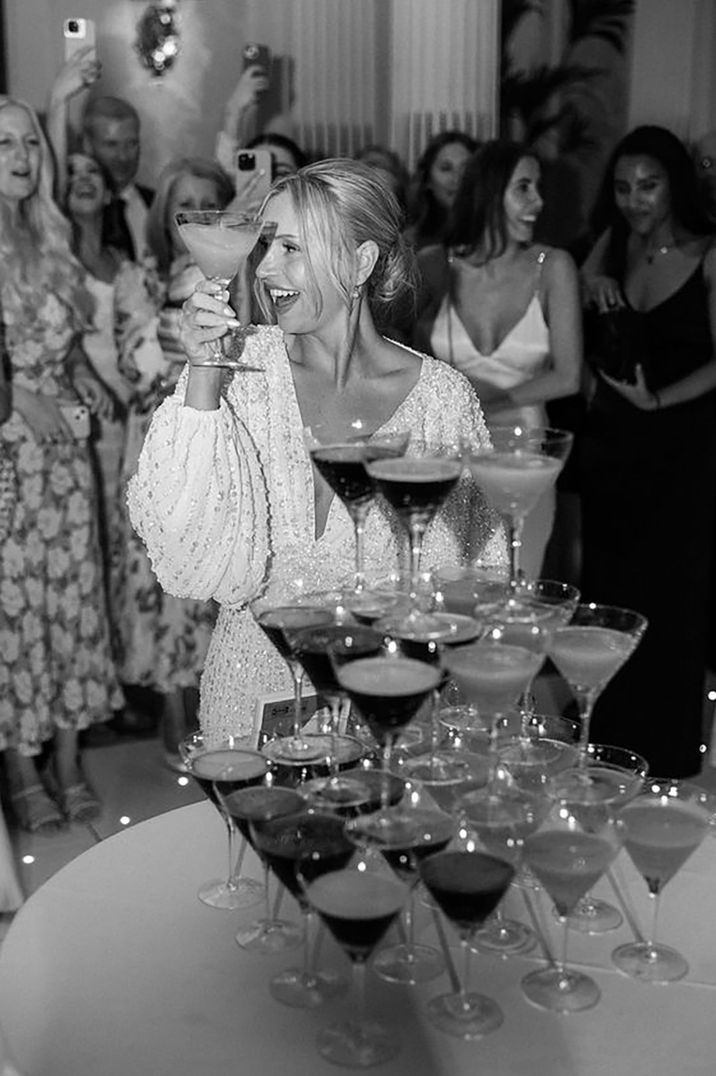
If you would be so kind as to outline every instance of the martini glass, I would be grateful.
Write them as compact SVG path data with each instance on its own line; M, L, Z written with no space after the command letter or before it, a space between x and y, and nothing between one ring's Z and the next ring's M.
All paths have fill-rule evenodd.
M416 943L414 933L414 893L419 880L418 866L427 857L445 849L456 833L457 823L449 814L423 804L419 791L412 789L398 808L393 808L390 823L377 830L370 815L364 815L347 823L346 835L360 847L368 847L379 851L401 881L410 887L410 896L405 908L406 942L382 949L373 960L373 968L380 977L391 982L409 984L428 981L443 973L445 963L441 953L432 946Z
M457 484L462 472L462 458L458 447L426 446L421 453L370 462L366 466L379 491L394 510L410 539L411 611L405 619L405 627L426 634L434 624L438 637L444 632L444 624L435 621L428 612L421 611L418 600L422 551L425 532L440 507Z
M477 836L486 851L510 862L516 870L520 867L524 840L539 828L550 807L547 791L549 786L546 776L532 775L529 790L512 778L509 772L498 767L496 779L487 787L468 792L460 797L458 804L462 820ZM479 951L505 955L528 952L537 943L534 931L519 920L506 917L498 904L494 912L474 935L471 946Z
M395 877L365 869L364 862L355 867L324 874L309 883L305 893L308 903L319 915L348 956L352 965L357 1003L348 1020L331 1025L320 1032L317 1041L319 1053L328 1060L347 1067L366 1068L387 1062L399 1052L400 1042L396 1035L377 1021L367 1018L365 979L367 961L374 949L398 915L408 896L408 889Z
M429 857L420 864L420 875L424 884L443 913L458 931L464 955L464 975L458 993L440 995L429 1002L427 1010L431 1023L442 1031L466 1040L479 1038L501 1026L504 1018L502 1011L494 1000L469 991L471 944L474 934L484 920L495 908L508 888L514 873L511 865L503 859L473 851L445 851Z
M343 980L331 974L318 971L312 967L310 938L311 934L312 910L305 896L305 886L325 873L343 869L354 854L354 846L344 834L344 823L339 817L325 813L306 811L301 814L250 822L255 847L279 880L296 899L304 916L306 940L303 967L286 969L271 980L270 991L275 999L286 1005L303 1008L315 1008L344 991Z
M653 922L650 940L640 942L635 941L618 947L612 954L612 960L621 971L632 977L649 982L671 982L682 978L688 973L688 963L677 950L657 942L657 926L660 897L664 887L698 848L712 823L716 800L712 795L689 781L647 780L641 793L625 806L621 813L621 821L624 828L624 845L635 866L645 879L653 905Z
M263 917L240 927L235 936L235 941L240 948L266 955L270 955L299 945L304 939L303 927L295 922L278 918L271 913L268 864L254 845L250 824L304 812L306 808L306 802L303 796L296 791L269 783L270 777L264 784L244 789L223 791L222 782L217 782L217 793L226 813L230 816L244 839L250 843L261 859L264 873L265 899L265 913Z
M504 516L508 527L510 562L510 585L517 588L520 578L519 559L524 521L541 496L554 485L571 449L573 436L570 432L544 427L491 427L492 447L472 451L467 460L467 464L476 482L481 488L493 508Z
M226 775L226 786L236 790L262 785L269 768L267 760L258 752L248 749L243 740L230 738L210 747L206 745L203 733L194 732L179 744L180 754L190 774L219 813L227 828L229 869L226 880L212 880L201 887L197 895L202 902L217 909L232 910L246 907L258 902L264 894L263 886L253 879L240 877L234 848L235 828L232 818L227 813L217 791L215 782ZM239 859L243 856L245 841Z
M409 778L422 781L426 778L442 778L446 780L458 775L466 768L453 751L443 753L438 749L442 731L440 716L442 691L449 681L449 676L444 667L443 659L445 646L464 643L476 639L480 630L478 623L471 618L460 614L436 613L431 619L444 624L444 634L438 635L436 626L424 633L406 625L405 618L399 616L387 617L377 622L374 627L396 643L400 651L408 657L432 664L440 670L441 678L433 693L430 728L430 751L408 759L403 763L402 772Z
M315 424L305 429L304 436L314 466L345 505L353 523L355 536L355 574L352 589L359 594L365 587L364 535L366 520L375 497L375 483L365 466L371 461L399 458L405 453L410 437L410 431L370 432L362 419L356 418L349 423L348 430L337 431L335 424Z
M384 641L382 634L362 625L338 624L328 624L298 630L293 637L293 652L312 682L316 690L327 702L331 710L331 772L327 778L315 778L312 782L311 790L314 803L319 796L327 806L356 806L366 801L367 786L354 776L338 774L338 761L342 748L358 746L362 753L362 747L354 737L346 736L343 730L347 721L348 698L337 677L331 653L351 654L352 658L375 656L382 652Z
M586 768L583 763L578 769L562 774L562 789L566 789L566 783L570 778L579 784L590 783L592 800L606 804L614 814L618 815L622 808L640 793L648 772L648 764L642 756L621 747L590 743L586 750ZM596 898L589 893L582 897L568 918L568 928L590 934L601 934L617 928L622 924L622 914L609 902Z
M622 835L620 824L604 803L594 801L589 780L578 782L568 779L563 792L561 774L552 785L553 804L539 829L524 840L523 857L554 902L563 930L561 955L555 962L529 973L522 981L523 994L538 1008L563 1013L586 1010L597 1004L601 995L599 988L591 977L567 967L568 932L567 919L580 899L606 872L620 850Z
M303 669L293 650L293 639L297 632L305 628L329 625L334 619L334 611L328 606L311 605L287 600L283 603L268 595L255 600L250 607L257 622L287 664L294 684L294 717L292 734L271 741L263 747L264 753L274 761L292 764L326 757L330 752L330 746L321 737L310 739L303 734L302 690L303 684Z
M397 650L384 656L362 657L335 666L337 679L383 749L383 772L385 781L381 810L370 815L371 824L385 840L395 819L388 810L390 790L390 774L393 744L402 729L412 720L440 683L441 671L432 664L399 655Z
M514 710L520 697L534 678L544 659L544 655L522 646L512 645L496 641L482 640L447 651L445 657L445 665L452 679L456 682L467 702L475 706L482 721L488 723L490 732L490 770L494 775L499 724L507 713Z
M585 759L589 739L591 715L597 699L609 682L633 652L647 628L647 619L635 611L612 606L589 603L578 605L569 624L554 630L550 647L550 655L559 672L567 682L577 701L581 723L580 748Z
M240 270L268 224L260 218L221 210L187 210L176 213L175 219L180 236L191 256L205 277L225 290ZM201 366L242 368L244 364L225 355L221 339L209 343L211 358L202 363L194 363ZM234 338L242 349L245 338L245 330L240 329L235 331Z
M440 567L435 574L442 598L443 606L447 612L473 617L477 606L484 600L485 596L494 592L500 601L504 600L505 588L509 582L506 565L492 566L450 566Z

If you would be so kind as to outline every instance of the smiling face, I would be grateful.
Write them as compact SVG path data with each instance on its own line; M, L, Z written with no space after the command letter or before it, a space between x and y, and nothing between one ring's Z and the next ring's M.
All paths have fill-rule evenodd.
M444 145L438 152L430 169L427 186L440 206L445 209L450 209L454 202L464 168L471 155L467 147L458 141Z
M93 158L81 153L75 153L68 156L67 167L68 177L66 199L67 210L71 218L91 216L101 213L108 200L108 193L104 174L98 162Z
M506 226L508 237L518 243L526 244L531 243L535 224L543 206L543 202L539 190L541 172L539 164L535 158L525 156L517 164L508 182L503 199Z
M96 116L86 134L87 148L104 168L118 192L122 190L134 180L138 169L140 148L138 124L133 118L119 119Z
M613 187L615 203L633 232L644 238L653 234L670 220L671 212L671 199L669 179L666 171L656 159L645 155L622 157L616 162Z
M9 105L0 110L0 197L15 206L33 194L37 188L39 179L42 151L40 139L30 115L24 108L16 105Z
M214 210L222 208L216 184L212 179L187 174L179 176L175 183L167 203L167 212L166 219L175 253L186 250L185 244L181 238L175 220L175 213L184 210Z
M264 209L264 218L275 223L276 229L265 256L256 270L257 276L266 291L280 327L285 333L302 334L314 332L326 327L340 317L346 317L346 304L325 260L320 254L320 245L309 224L302 230L290 193L284 191L270 198ZM311 250L310 263L306 255L307 248Z

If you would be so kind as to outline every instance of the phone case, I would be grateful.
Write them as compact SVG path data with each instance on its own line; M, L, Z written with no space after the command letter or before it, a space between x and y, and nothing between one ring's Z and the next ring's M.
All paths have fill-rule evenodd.
M272 184L272 158L268 149L258 147L250 149L238 149L236 156L236 183L237 191L240 191L247 179L253 177L257 171L263 171L263 175L258 183L256 192L257 196L262 198L266 196Z
M82 404L71 405L61 405L61 410L63 418L69 427L73 437L76 440L83 440L89 438L90 434L90 413L88 407Z
M64 20L63 25L65 60L67 60L78 51L87 47L95 45L95 26L93 20L84 18L69 18Z

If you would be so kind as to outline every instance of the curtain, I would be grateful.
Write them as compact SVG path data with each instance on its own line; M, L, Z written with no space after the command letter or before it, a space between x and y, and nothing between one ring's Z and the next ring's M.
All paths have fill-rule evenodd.
M280 80L281 119L272 125L291 134L310 153L350 155L367 143L380 142L396 150L411 169L431 134L454 126L483 139L496 133L500 11L499 0L261 0L246 0L245 40L267 43L275 56L272 74Z

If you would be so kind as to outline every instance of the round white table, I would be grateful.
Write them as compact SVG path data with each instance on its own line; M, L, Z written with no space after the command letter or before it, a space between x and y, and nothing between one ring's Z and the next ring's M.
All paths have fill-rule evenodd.
M301 961L301 950L268 958L239 951L232 938L239 921L261 913L262 905L237 914L205 908L195 897L199 884L220 872L225 860L225 831L213 806L201 803L171 811L111 837L77 858L49 880L20 910L0 952L0 1021L12 1053L25 1076L320 1076L340 1071L320 1058L313 1043L318 1029L349 1011L350 997L311 1012L283 1007L269 996L268 981L281 967ZM472 985L494 996L505 1010L504 1026L481 1041L465 1043L433 1030L424 1018L425 1000L450 988L446 976L414 989L388 984L369 976L369 1006L398 1031L404 1045L399 1058L375 1071L413 1076L542 1076L658 1076L665 1073L712 1076L716 1069L716 933L712 925L716 882L716 842L709 838L664 892L660 936L684 952L692 967L687 979L667 986L647 986L626 978L609 966L611 948L631 936L626 926L598 939L571 934L570 961L588 969L602 986L602 1001L591 1011L564 1017L534 1009L520 994L519 979L540 957L504 959L474 955ZM618 864L643 927L649 922L645 887L622 853ZM347 960L326 933L321 950L321 960L350 972ZM418 924L426 937L434 935L429 914L425 910ZM251 852L246 861L251 874L259 871ZM510 911L526 911L517 894ZM296 910L286 897L282 914ZM600 892L614 898L605 884Z

